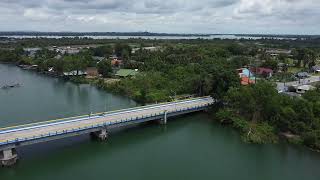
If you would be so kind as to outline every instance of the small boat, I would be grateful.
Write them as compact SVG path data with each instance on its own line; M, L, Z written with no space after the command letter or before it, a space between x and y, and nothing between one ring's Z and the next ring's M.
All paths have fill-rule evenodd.
M2 89L7 89L19 87L22 85L18 83L10 85L5 85L0 88Z

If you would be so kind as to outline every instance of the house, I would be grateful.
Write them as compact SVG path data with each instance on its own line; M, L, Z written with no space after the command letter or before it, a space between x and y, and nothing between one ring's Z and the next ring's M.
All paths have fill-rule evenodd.
M64 76L83 76L87 75L87 73L83 71L78 71L78 73L75 69L74 71L66 72L63 73Z
M306 72L300 72L296 74L296 77L300 79L302 79L310 77L310 75Z
M75 55L73 54L78 54L80 51L80 49L76 48L67 47L66 52L66 54Z
M251 84L255 84L255 80L250 79L247 77L242 77L241 80L241 85L245 85L243 86Z
M116 55L112 55L108 57L110 58L108 59L115 60L120 60L121 58Z
M87 76L96 77L99 75L98 71L96 67L88 67L86 70L86 74Z
M265 68L262 67L258 68L253 68L249 69L252 70L250 71L257 75L262 75L262 76L267 78L271 78L273 74L273 70L269 68Z
M93 60L98 62L102 61L106 59L105 57L96 56L92 56L92 58Z
M53 58L58 60L62 59L62 55L59 54L55 56L55 57Z
M310 69L315 73L319 73L320 71L320 66L318 65L314 66Z
M114 66L118 67L122 65L123 63L123 61L118 59L114 59L112 60L111 61L111 65Z
M300 94L303 94L307 92L308 91L316 89L314 86L308 85L304 85L296 87L296 92Z
M237 69L239 76L241 79L241 85L245 85L254 84L255 82L255 77L254 75L249 69L245 68L239 68L241 69Z
M288 67L291 65L284 63L278 63L277 67L278 71L279 72L283 72L288 70Z
M37 52L42 50L42 48L23 48L23 49L27 54L29 57L35 57L35 55Z
M139 73L138 70L139 69L121 69L117 71L115 75L116 76L122 78L129 77L133 77Z
M279 56L280 54L284 54L288 56L290 56L292 52L291 50L279 49L269 49L265 51L267 52L266 53L270 55L271 56Z
M71 46L65 47L58 47L54 46L51 48L48 49L51 50L58 52L56 53L66 54L70 54L70 55L74 54L78 54L82 48L78 47L69 47Z
M241 69L237 69L238 73L240 77L240 78L245 77L251 77L249 78L254 77L254 75L249 69L245 68L239 68Z
M138 51L142 49L143 50L151 51L152 52L160 50L160 47L156 47L152 46L151 47L147 47L135 48L132 49L132 54L133 54Z

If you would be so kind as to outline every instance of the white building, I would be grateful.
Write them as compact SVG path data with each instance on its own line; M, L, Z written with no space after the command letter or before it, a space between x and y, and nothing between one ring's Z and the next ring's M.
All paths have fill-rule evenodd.
M308 91L316 89L314 86L308 85L301 85L303 86L299 86L296 88L296 92L300 94L303 94L307 92Z

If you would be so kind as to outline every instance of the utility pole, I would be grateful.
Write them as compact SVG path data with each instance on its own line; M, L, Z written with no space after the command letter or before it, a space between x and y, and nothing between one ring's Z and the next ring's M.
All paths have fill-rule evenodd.
M255 60L255 85L257 82L257 60Z

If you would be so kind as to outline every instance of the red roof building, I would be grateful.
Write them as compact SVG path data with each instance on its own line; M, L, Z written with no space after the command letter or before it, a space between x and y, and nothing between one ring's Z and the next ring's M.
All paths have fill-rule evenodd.
M255 84L255 81L250 79L247 77L242 77L241 80L241 85L244 85Z
M253 73L257 75L261 75L265 77L272 77L273 71L272 69L268 68L258 67L260 68L252 68L250 69Z

